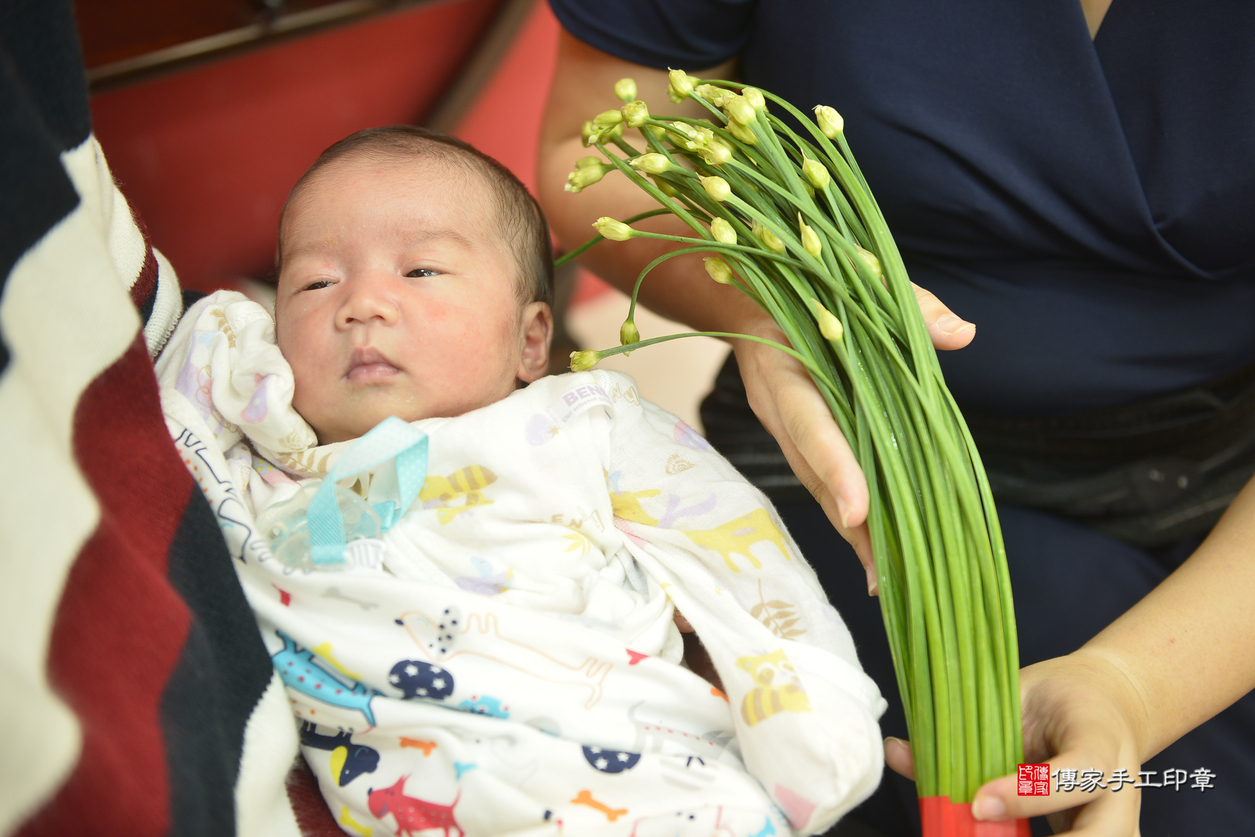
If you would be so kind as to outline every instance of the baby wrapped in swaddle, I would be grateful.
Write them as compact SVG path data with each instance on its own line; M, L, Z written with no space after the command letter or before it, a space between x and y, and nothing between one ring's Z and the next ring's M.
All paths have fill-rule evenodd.
M158 363L169 427L216 511L273 660L289 692L306 756L337 819L348 832L495 834L544 833L755 835L821 832L874 789L882 766L878 718L884 702L859 666L849 634L767 501L683 422L641 399L630 377L599 371L544 378L552 319L534 266L548 263L548 240L535 205L521 200L496 165L454 141L412 129L387 129L354 136L329 150L293 190L281 227L277 318L238 294L217 293L191 308ZM710 668L693 671L676 620L677 608L700 641Z

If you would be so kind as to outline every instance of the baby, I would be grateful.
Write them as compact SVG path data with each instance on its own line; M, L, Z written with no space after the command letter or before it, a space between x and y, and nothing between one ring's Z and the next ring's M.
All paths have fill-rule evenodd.
M399 127L361 132L331 147L296 184L281 217L275 318L239 294L218 292L190 308L157 365L169 428L214 510L301 729L302 747L333 813L348 832L495 834L760 835L821 832L874 789L882 767L877 723L884 701L859 667L850 636L767 501L683 422L641 399L630 377L602 371L547 377L552 266L547 228L534 200L508 170L463 143L422 129ZM677 609L700 637L713 672L707 680L686 666Z

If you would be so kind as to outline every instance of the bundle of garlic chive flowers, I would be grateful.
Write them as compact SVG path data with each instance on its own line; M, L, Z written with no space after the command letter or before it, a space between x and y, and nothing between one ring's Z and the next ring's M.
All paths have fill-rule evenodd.
M1014 771L1022 758L1016 632L1003 544L990 490L969 431L947 388L900 255L844 137L842 119L831 107L816 107L814 121L777 96L736 82L699 80L673 69L668 92L674 103L691 98L710 112L707 119L652 116L629 78L614 87L624 106L598 115L584 125L584 142L602 155L582 158L568 180L567 191L579 192L616 169L657 200L661 208L623 221L603 217L595 225L599 234L563 259L574 257L602 239L664 238L680 245L644 268L635 289L656 265L669 258L701 251L712 280L740 288L772 316L790 345L772 344L803 363L857 456L870 488L869 526L882 610L911 736L919 795L968 803L982 782ZM634 322L635 291L618 348L572 354L572 370L587 369L603 357L683 335L641 341ZM670 236L631 228L645 216L675 214L691 228L692 236ZM624 128L638 129L645 149L625 140ZM776 108L796 120L792 128L771 111Z

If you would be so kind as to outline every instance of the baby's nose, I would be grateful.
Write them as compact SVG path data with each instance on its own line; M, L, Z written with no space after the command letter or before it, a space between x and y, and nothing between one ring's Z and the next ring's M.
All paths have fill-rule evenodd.
M355 323L366 323L374 321L389 325L397 320L398 309L390 288L391 282L385 277L363 275L349 280L350 284L344 301L337 313L337 325L343 328Z

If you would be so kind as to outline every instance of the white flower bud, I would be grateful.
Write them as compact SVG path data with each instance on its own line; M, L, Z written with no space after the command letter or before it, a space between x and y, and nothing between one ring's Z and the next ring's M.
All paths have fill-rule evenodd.
M668 124L675 132L685 137L694 138L698 136L697 129L688 123L679 121L673 121Z
M724 106L724 110L730 121L746 125L755 121L757 115L753 106L742 96L733 96Z
M814 309L821 336L830 341L837 341L842 338L844 330L842 325L838 319L815 299L811 297L810 301Z
M565 192L577 193L601 180L607 170L611 167L596 164L580 167L568 174L567 182L564 188ZM593 160L597 158L584 158Z
M734 137L747 145L756 145L757 139L752 130L748 126L732 121L727 124L727 129Z
M678 104L690 97L698 80L681 70L671 69L669 73L668 95L672 102Z
M668 197L676 197L679 193L671 184L659 177L653 175L649 175L650 179L663 194Z
M579 372L586 371L596 366L601 358L598 351L576 351L571 353L570 358L570 368L572 372Z
M630 78L624 78L617 81L614 86L614 91L617 98L624 102L630 102L637 98L637 86L634 80Z
M783 254L786 248L784 244L777 235L757 221L754 221L751 228L753 233L768 249L777 254Z
M818 258L822 251L822 244L816 232L802 220L801 214L799 211L798 216L801 242L804 250L813 257Z
M732 271L724 261L717 257L704 257L704 264L707 272L714 281L720 284L731 284L733 281Z
M671 163L665 155L660 153L653 152L636 157L629 161L631 165L649 174L662 174L668 171L671 167Z
M612 125L603 124L599 125L594 121L586 124L589 133L584 143L587 146L600 143L608 143L623 136L624 125L622 121Z
M816 189L822 190L828 187L831 177L827 167L818 161L807 158L805 158L802 167L803 173L809 183Z
M708 84L704 84L695 88L694 92L715 107L722 108L728 100L736 95L733 91Z
M733 154L731 147L717 140L712 140L704 149L700 149L704 160L710 165L718 166L728 162L732 158Z
M724 244L736 244L738 239L735 230L729 222L720 217L715 217L711 223L710 229L714 239Z
M817 116L817 121L822 133L830 139L835 139L837 135L843 132L844 121L840 114L832 107L824 105L818 105L813 109Z
M635 231L625 223L608 217L603 216L593 223L598 233L607 239L615 241L625 241L634 237Z
M648 107L644 101L636 100L628 102L622 109L622 112L626 125L631 128L641 128L649 117Z
M593 122L594 127L610 127L618 124L624 121L624 117L620 110L608 110L600 113L594 117Z
M709 197L718 202L722 202L730 196L732 191L730 186L726 180L721 177L715 176L708 177L699 177L702 185Z
M583 145L586 147L590 146L594 141L592 138L594 133L597 133L592 121L588 120L583 123L581 134L582 135Z
M867 264L874 275L878 278L883 279L883 274L880 262L876 255L860 246L856 246L859 254Z
M758 110L762 110L766 108L766 101L760 89L754 87L748 86L742 89L741 94L751 106Z

